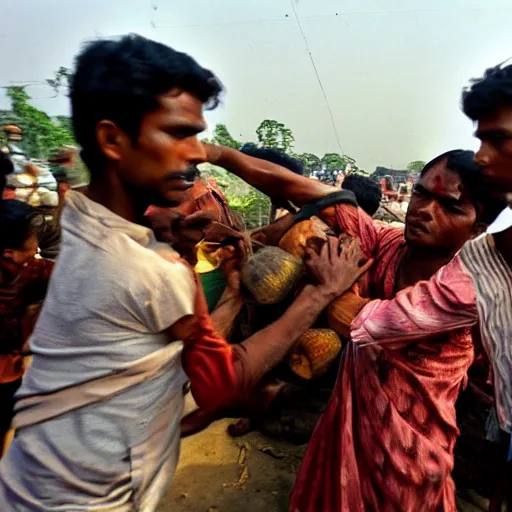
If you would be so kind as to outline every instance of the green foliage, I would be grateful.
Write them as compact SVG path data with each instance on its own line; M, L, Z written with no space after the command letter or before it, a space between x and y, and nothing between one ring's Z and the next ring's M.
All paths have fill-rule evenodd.
M70 133L73 133L72 121L70 117L61 115L59 115L54 118L58 125L65 129Z
M248 194L243 196L231 195L226 196L228 200L228 203L233 210L239 212L243 217L247 227L250 229L263 226L269 223L270 219L270 213L271 203L269 198L255 189L251 189Z
M419 172L422 170L426 163L425 161L417 160L419 161L414 161L410 162L407 166L407 170L411 171L412 172Z
M321 163L324 168L331 172L336 171L344 171L349 161L346 156L335 153L326 153L321 160Z
M202 174L213 177L223 192L231 208L242 215L248 229L263 226L269 222L270 212L270 199L266 196L252 187L236 176L230 173L224 169L213 165L205 164L202 169Z
M30 97L23 87L17 86L12 86L7 88L7 96L11 99L12 111L20 120L20 124L24 131L23 145L25 150L30 157L45 158L54 150L69 144L75 144L74 138L67 125L57 121L53 121L48 114L29 104Z
M294 157L298 159L303 164L306 177L309 176L314 172L320 171L322 167L322 163L320 158L316 155L312 153L301 153L303 154L294 155Z
M267 119L263 121L257 129L256 132L259 144L264 147L276 148L286 153L290 153L294 147L295 141L292 131L283 124L276 121Z
M232 137L227 128L224 124L220 124L215 127L213 135L212 142L215 144L226 146L234 149L238 149L242 146L241 142L237 141Z

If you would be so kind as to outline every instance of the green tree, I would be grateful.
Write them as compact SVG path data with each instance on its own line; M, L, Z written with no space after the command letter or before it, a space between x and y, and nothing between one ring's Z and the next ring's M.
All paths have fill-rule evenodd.
M293 132L283 124L276 121L267 119L263 121L257 129L256 132L259 144L264 147L269 147L278 149L287 153L291 153L295 143Z
M11 86L7 88L7 95L10 99L13 113L21 120L21 125L24 131L24 136L23 145L28 155L32 157L46 157L54 150L68 144L75 144L74 137L67 127L58 122L53 121L47 113L38 109L29 103L30 97L23 86Z
M349 159L343 155L336 153L326 153L321 160L322 166L331 172L334 171L344 171L346 167L347 163L349 163Z
M316 155L312 153L301 153L303 154L293 155L303 164L305 173L306 176L310 176L313 172L317 172L321 170L322 166L321 159Z
M213 134L212 143L225 146L235 149L240 149L242 143L234 139L229 132L225 124L218 124L215 128Z
M72 121L70 117L68 116L59 115L54 118L58 125L65 129L70 133L73 133Z
M407 166L407 170L413 172L420 172L423 168L424 167L426 162L425 161L417 160L419 161L414 161L410 162Z

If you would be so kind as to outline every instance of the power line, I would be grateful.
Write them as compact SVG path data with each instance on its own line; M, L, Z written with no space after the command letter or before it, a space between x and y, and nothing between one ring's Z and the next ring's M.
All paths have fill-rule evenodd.
M291 0L291 5L298 25L308 52L315 73L321 90L324 97L331 121L338 146L341 154L343 153L334 117L328 100L326 92L323 85L316 65L311 51L305 34L295 8L294 1L295 0Z

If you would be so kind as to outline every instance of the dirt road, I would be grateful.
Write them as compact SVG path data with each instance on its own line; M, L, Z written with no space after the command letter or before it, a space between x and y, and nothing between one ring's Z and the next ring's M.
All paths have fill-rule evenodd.
M236 440L227 434L227 426L235 420L220 420L202 432L182 441L180 463L171 488L157 511L160 512L287 512L288 499L305 446L297 446L269 439L258 433L254 432ZM488 502L473 491L460 490L457 502L459 512L482 512L487 510Z
M305 447L298 447L266 438L258 433L251 433L242 438L234 439L227 434L226 429L234 420L222 420L212 425L204 431L182 441L180 464L171 488L158 510L160 512L286 512L289 494Z

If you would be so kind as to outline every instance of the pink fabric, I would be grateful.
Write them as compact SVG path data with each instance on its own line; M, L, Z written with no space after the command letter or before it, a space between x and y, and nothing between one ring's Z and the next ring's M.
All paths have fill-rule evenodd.
M455 510L454 485L450 475L453 467L453 450L458 433L454 405L460 388L473 359L473 349L469 328L424 339L412 343L362 345L376 340L362 334L356 343L349 343L341 364L341 371L332 397L316 428L300 469L290 503L290 512L417 511L421 510L451 512ZM360 237L363 250L376 261L369 276L369 289L371 298L391 299L394 295L397 270L406 250L401 230L383 226L375 227L369 217L349 206L337 206L336 229ZM437 309L422 295L428 292L422 284L423 293L416 295L400 294L401 302L393 311L403 319L399 330L392 331L389 342L406 342L401 329L415 322L426 322L427 316L453 304L452 300L438 296ZM375 318L375 303L370 303L362 312L373 334L384 336L385 322L380 314ZM449 267L442 277L461 285L460 267ZM422 314L415 311L419 304Z
M393 300L374 300L366 305L352 324L351 333L352 340L357 343L387 343L399 341L409 341L424 337L426 333L438 333L446 330L447 323L453 329L471 327L477 322L476 291L473 281L465 269L459 256L456 256L450 263L443 267L428 281L419 282L413 287L400 291Z

